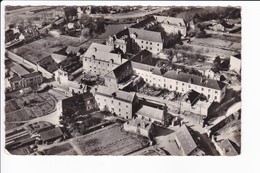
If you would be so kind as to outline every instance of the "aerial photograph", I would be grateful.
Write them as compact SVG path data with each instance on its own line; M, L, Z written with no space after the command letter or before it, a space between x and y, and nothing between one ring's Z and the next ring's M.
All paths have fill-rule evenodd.
M5 155L44 155L121 156L236 156L241 154L241 7L237 6L98 6L91 5L81 6L20 6L6 5L4 13L4 46L4 73L2 86L4 87L4 126L5 134L4 139Z

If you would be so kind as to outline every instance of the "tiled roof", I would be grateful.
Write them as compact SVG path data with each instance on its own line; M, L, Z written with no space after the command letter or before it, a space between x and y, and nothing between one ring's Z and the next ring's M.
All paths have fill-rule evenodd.
M164 111L159 109L144 105L135 113L138 115L139 115L155 119L160 121L164 121Z
M47 141L49 140L56 139L63 136L63 133L59 127L57 127L52 129L51 129L40 133L40 135L43 141Z
M67 55L55 54L57 53L52 53L51 56L54 61L59 64L60 62L64 61L67 57Z
M130 60L135 62L139 62L140 63L152 65L151 58L152 60L152 53L149 51L145 49L141 51L132 57L131 58Z
M77 53L79 51L80 47L76 47L68 46L66 50L67 53L72 53L70 52L74 53Z
M111 53L112 49L113 51L113 46L104 45L96 43L92 43L90 47L88 49L84 55L84 57L92 58L94 55L95 59L103 61L110 61L112 58L113 62L113 63L120 64L121 64L121 54L115 53Z
M241 54L235 54L237 55L234 55L232 56L238 59L241 59Z
M29 74L29 73L26 69L21 66L17 64L17 65L12 66L11 69L12 71L16 73L20 76L27 74Z
M9 80L12 84L12 82L16 82L22 80L22 78L18 76L16 76L9 79Z
M38 71L34 72L32 72L32 73L21 76L24 78L29 78L37 76L42 75L42 73Z
M139 29L135 28L129 28L129 31L130 35L133 34L137 34L137 37L135 38L139 39L149 41L161 43L163 43L162 37L160 32L156 32L152 31Z
M142 128L143 129L147 129L147 130L151 128L152 124L153 123L147 122L145 121L137 118L135 119L133 119L128 122L128 124L136 127L138 126Z
M162 69L158 67L154 67L152 71L152 75L153 74L161 76L164 74Z
M153 66L152 66L140 63L131 61L133 69L134 68L135 68L146 71L150 71L155 67Z
M182 125L175 133L176 136L183 150L185 155L189 155L191 152L197 148L197 146L187 127L185 126L187 125Z
M150 16L152 17L149 17L131 26L131 28L141 28L146 27L146 26L155 24L156 20L155 20L154 16Z
M224 88L226 84L225 84L222 82L215 80L199 76L191 74L187 74L182 72L177 73L177 72L173 70L169 70L171 71L166 72L163 76L167 78L173 79L179 81L185 82L187 83L191 82L193 84L201 86L218 90L220 90Z
M168 24L175 25L179 26L181 23L181 26L186 26L185 23L185 21L181 18L170 17L162 16L154 16L156 20L160 23L164 23Z
M115 97L113 98L121 100L132 103L134 99L135 95L135 93L127 92L119 90L116 90L112 88L100 85L99 85L97 89L96 94L104 95L108 97Z
M224 155L229 156L235 156L239 154L239 151L236 150L239 150L235 148L238 148L235 143L228 139L226 139L218 143L219 147L220 147L224 154Z
M118 77L119 75L120 77L121 73L125 72L127 70L132 70L132 65L130 61L129 60L125 62L117 67L116 68L105 75L107 77L113 78L117 79Z
M182 101L189 102L191 105L192 106L196 104L196 103L199 99L201 94L193 90L188 91L182 98Z

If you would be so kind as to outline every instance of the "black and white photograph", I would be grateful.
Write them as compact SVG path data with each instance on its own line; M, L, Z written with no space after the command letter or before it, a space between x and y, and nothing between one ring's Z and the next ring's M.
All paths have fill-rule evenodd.
M242 19L240 6L157 6L133 5L129 6L87 5L60 5L25 6L6 5L4 13L4 52L4 85L4 103L5 154L12 155L44 155L121 156L238 156L241 152L241 84L241 43Z

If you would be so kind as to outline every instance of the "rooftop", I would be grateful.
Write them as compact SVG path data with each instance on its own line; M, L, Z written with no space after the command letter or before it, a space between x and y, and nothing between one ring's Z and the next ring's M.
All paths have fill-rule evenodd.
M201 94L193 90L188 91L184 96L183 95L182 101L188 102L192 105L191 106L195 105L200 98Z
M54 128L40 133L40 135L43 141L46 141L58 138L63 136L63 133L59 127Z
M185 155L189 155L191 152L197 148L197 146L187 127L186 125L182 125L175 133L176 136L183 150Z
M131 36L131 34L136 34L136 38L139 39L149 41L161 43L163 43L162 37L160 32L157 32L140 29L134 28L129 28L129 32Z
M183 73L184 72L179 72L172 70L170 70L163 75L164 77L180 81L197 85L202 86L209 88L211 88L217 90L222 90L225 86L226 84L222 82L215 80L199 76L191 74Z
M132 65L130 61L127 61L117 67L116 68L105 75L107 77L118 79L118 75L119 76L127 70L132 70Z
M160 23L166 23L172 25L182 26L186 26L185 23L185 21L181 18L170 17L164 16L156 16L155 14L154 18Z
M145 121L137 118L135 119L133 119L126 123L129 125L131 125L137 127L138 126L142 128L143 129L150 129L152 125L152 123L148 122Z
M241 54L237 54L235 55L232 56L234 57L241 60Z
M240 152L238 148L239 148L234 142L228 139L226 139L218 143L219 146L222 150L226 156L235 156L239 154Z
M96 94L104 95L110 97L114 97L116 99L122 100L126 102L132 103L134 99L135 95L135 93L127 92L119 90L112 89L112 88L100 85L99 85L97 89Z
M30 73L28 72L30 71L28 71L24 68L18 64L17 64L13 66L12 65L11 70L20 76L22 76Z
M159 109L144 105L136 112L136 114L147 117L155 119L160 121L164 121L164 111Z

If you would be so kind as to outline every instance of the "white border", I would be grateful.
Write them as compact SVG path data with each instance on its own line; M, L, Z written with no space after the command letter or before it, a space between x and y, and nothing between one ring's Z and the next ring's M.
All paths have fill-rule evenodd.
M1 116L1 172L7 173L26 172L26 173L33 172L41 173L52 172L124 172L174 172L178 171L183 172L229 172L247 172L245 171L259 172L259 150L260 144L259 135L260 129L259 112L259 88L258 86L260 78L259 67L259 56L257 51L259 46L259 30L260 2L223 2L187 1L189 2L179 1L175 2L169 1L104 1L26 1L6 1L1 3L1 84L1 115L4 115L4 89L3 84L4 80L4 31L4 6L7 5L95 5L142 5L165 6L169 6L173 5L178 6L242 6L242 155L235 157L176 157L172 156L166 157L146 157L142 156L134 157L123 157L119 156L115 157L109 156L102 157L76 156L46 156L42 157L34 156L9 156L4 153L4 143L3 139L4 133L3 125L5 116Z

